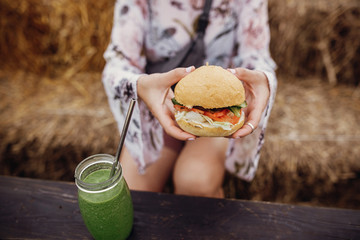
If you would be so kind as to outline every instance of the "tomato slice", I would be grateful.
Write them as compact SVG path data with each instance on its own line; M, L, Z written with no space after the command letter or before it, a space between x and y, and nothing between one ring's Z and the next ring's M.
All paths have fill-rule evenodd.
M225 108L213 110L214 109L208 110L202 110L197 108L193 108L189 109L184 106L176 105L174 105L174 108L178 111L191 111L199 113L208 117L215 121L224 122L229 122L233 124L237 124L240 118L241 117L238 117L229 110L230 109Z
M225 108L214 112L210 110L205 112L204 115L207 116L216 121L223 122L229 122L233 124L236 124L239 120L240 118L233 114L229 109Z
M212 110L206 111L204 115L209 116L211 118L221 118L228 114L229 113L229 109L225 109L224 107L224 109L216 110L217 111Z

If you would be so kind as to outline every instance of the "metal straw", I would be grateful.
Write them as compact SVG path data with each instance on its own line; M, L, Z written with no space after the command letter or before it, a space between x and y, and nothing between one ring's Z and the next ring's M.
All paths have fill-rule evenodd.
M110 174L110 179L115 173L116 167L119 161L120 157L120 156L125 139L127 131L131 118L131 117L134 107L136 101L135 99L131 99L127 114L124 125L122 131L120 141L115 157Z

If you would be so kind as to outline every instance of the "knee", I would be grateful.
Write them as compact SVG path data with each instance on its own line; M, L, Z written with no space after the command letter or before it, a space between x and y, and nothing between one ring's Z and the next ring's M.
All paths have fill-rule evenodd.
M142 180L143 176L139 175L138 174L138 179L134 179L128 180L125 178L126 182L127 181L129 188L129 189L139 191L143 191L158 192L162 192L163 188L164 187L156 184L155 184L152 182L144 180Z
M191 164L186 171L174 171L173 177L174 189L175 193L178 194L195 196L210 197L223 197L222 186L222 174L219 176L214 176L212 172L204 171L202 164ZM221 180L219 181L220 176Z

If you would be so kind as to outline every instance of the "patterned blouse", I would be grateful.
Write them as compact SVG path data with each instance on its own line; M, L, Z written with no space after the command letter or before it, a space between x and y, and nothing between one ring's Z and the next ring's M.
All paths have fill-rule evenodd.
M194 24L201 13L205 0L118 0L115 5L113 26L110 43L104 55L106 62L102 77L103 82L108 98L111 110L118 124L119 130L122 130L129 103L132 98L137 100L127 134L125 144L138 165L139 173L144 172L147 166L157 160L163 145L163 129L157 120L137 96L137 80L144 72L147 60L156 61L173 56L189 42L194 34ZM263 113L258 127L252 134L240 139L230 139L226 157L225 166L228 171L245 180L249 181L253 179L257 168L260 155L260 150L264 142L264 134L276 93L277 81L274 71L276 66L271 57L269 51L270 36L268 23L267 0L213 0L210 15L210 21L206 31L204 40L206 47L206 62L212 65L217 65L227 68L243 67L263 71L267 76L270 88L270 97L267 107Z

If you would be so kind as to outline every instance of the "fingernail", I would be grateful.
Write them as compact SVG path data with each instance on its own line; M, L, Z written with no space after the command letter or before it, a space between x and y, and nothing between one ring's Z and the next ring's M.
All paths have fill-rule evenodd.
M187 73L191 72L191 71L193 67L194 66L189 66L191 67L187 67L186 70Z
M234 74L236 73L235 69L229 69L230 72Z
M189 138L186 140L191 141L195 140L195 138Z

